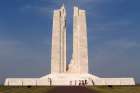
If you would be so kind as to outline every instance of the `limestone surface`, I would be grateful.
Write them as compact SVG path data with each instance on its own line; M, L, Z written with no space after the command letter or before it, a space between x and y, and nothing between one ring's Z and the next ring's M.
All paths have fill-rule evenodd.
M66 72L66 11L64 5L59 9L58 10L54 10L53 21L53 26L52 37L52 41L51 56L51 73L61 73Z
M74 7L73 24L73 52L71 62L69 65L69 72L74 73L88 73L88 50L87 35L87 27L86 18L86 14L85 10L82 10L77 7Z

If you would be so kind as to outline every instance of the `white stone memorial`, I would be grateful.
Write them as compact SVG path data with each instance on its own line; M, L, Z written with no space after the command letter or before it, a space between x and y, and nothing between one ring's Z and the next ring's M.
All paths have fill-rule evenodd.
M87 32L86 14L86 10L82 10L75 6L74 8L73 23L73 51L72 58L70 64L69 63L67 67L66 56L66 10L64 6L64 4L60 9L56 10L54 10L53 21L52 43L51 54L51 73L45 76L38 78L7 78L5 81L4 85L7 86L80 86L84 85L88 86L99 85L135 85L135 81L134 78L129 77L127 78L102 78L88 73L88 51Z

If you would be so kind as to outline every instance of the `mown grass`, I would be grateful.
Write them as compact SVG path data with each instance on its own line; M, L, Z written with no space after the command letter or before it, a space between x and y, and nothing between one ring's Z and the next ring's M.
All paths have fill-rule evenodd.
M86 87L92 90L97 91L97 93L140 93L140 86L114 86L110 87L106 86L95 86L91 87ZM14 87L10 87L0 86L0 93L50 93L49 91L55 88L56 87L44 87L42 86L38 87L40 86L36 87L16 87L18 86Z
M0 93L49 93L49 90L53 89L53 87L42 87L44 86L36 87L19 87L15 86L14 88L14 86L10 87L0 86Z
M93 86L95 87L91 87L89 88L95 90L99 93L140 93L140 86L110 86L112 87L108 86L110 87L106 86Z

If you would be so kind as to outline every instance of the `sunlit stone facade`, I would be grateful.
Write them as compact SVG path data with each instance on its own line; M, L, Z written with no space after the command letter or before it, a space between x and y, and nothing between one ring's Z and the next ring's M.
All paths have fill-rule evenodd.
M61 73L66 72L66 11L64 5L59 9L58 10L54 10L53 21L53 26L52 37L52 41L51 56L51 73Z
M73 51L72 58L71 62L69 66L69 72L74 73L88 73L88 51L87 36L87 29L86 18L86 14L85 10L82 10L77 7L74 7L73 23Z

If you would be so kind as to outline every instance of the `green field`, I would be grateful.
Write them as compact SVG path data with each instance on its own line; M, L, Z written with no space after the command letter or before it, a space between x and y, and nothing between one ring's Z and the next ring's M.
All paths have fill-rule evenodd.
M50 93L48 91L54 88L52 87L7 87L1 86L0 89L0 93Z
M8 87L0 86L0 93L55 93L57 92L52 92L50 91L57 89L56 91L58 92L56 93L60 93L59 90L63 93L63 88L65 91L64 93L67 93L65 92L70 93L66 91L73 90L71 91L74 93L77 93L75 90L80 92L77 92L80 93L81 88L80 90L80 87L79 90L78 89L78 87L72 88L74 89L62 87L59 89L58 87ZM88 90L94 91L92 92L85 92L88 93L140 93L140 86L115 86L111 87L105 86L100 86L100 87L95 86L93 87L86 87L88 88L82 87Z
M90 87L90 88L99 92L100 93L140 93L140 86L115 86L111 87L103 86L101 87Z

